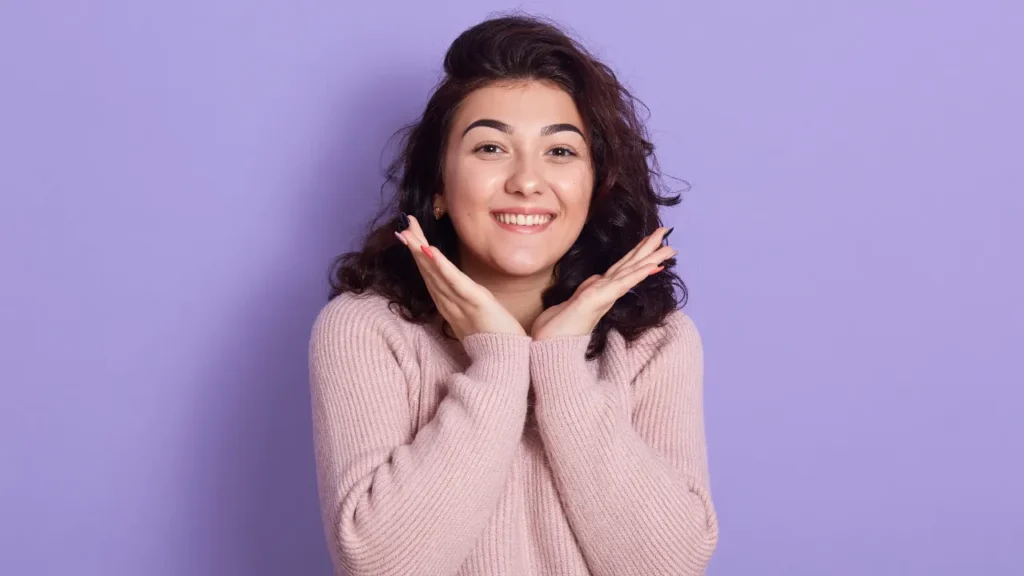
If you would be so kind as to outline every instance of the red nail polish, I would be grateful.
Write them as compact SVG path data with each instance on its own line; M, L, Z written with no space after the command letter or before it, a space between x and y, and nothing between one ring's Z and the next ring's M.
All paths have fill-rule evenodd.
M664 269L664 266L659 266L651 272L650 273L649 275L652 275L661 271Z
M421 245L421 250L429 257L433 259L434 258L430 251L426 245Z

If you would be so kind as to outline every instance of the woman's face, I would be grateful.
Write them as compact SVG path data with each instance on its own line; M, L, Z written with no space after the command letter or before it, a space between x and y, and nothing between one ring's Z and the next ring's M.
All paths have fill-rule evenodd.
M456 114L448 140L443 167L444 194L435 198L451 218L460 241L460 255L463 270L501 276L549 276L554 266L576 240L586 220L594 179L590 155L583 135L585 128L572 98L563 90L546 83L530 82L514 85L492 85L472 92L463 102Z

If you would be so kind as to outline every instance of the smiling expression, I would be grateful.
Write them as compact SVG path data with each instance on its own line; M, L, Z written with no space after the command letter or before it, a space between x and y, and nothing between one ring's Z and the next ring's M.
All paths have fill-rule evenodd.
M443 167L444 194L438 199L451 219L460 241L460 257L464 271L474 270L500 276L549 275L554 266L573 244L586 221L594 180L591 158L586 141L584 124L570 95L551 84L532 81L511 85L491 85L474 91L463 100L454 118L448 138Z

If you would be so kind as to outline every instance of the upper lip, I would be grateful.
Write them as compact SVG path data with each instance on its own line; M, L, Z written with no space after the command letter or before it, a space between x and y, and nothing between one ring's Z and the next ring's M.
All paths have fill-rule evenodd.
M500 214L533 215L541 214L539 215L548 215L555 216L555 212L548 209L537 207L509 207L511 208L494 209L491 213Z

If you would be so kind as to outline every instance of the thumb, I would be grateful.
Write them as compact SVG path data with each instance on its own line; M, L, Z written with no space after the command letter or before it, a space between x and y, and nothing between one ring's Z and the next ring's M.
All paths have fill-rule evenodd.
M598 274L594 274L586 279L579 287L577 290L581 291L585 289L602 277L602 276Z

